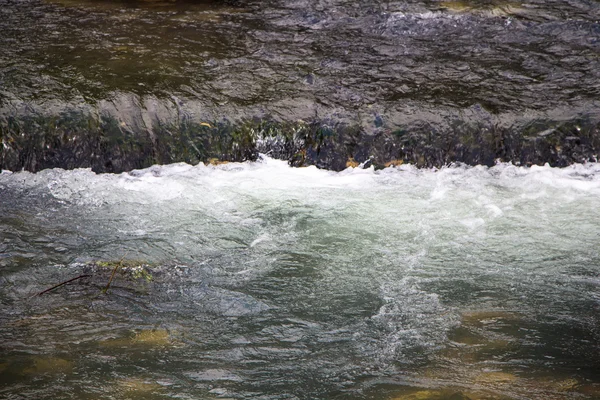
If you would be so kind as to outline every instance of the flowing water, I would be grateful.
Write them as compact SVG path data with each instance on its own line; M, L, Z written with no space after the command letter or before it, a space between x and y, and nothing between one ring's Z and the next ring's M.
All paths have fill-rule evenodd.
M561 169L500 164L492 168L454 166L432 171L405 166L376 171L350 168L339 173L309 168L290 168L283 162L264 157L260 162L213 166L176 164L119 174L95 174L88 170L0 173L0 397L9 399L238 398L274 399L345 398L386 399L543 399L600 398L600 165L594 163ZM103 293L113 265L125 269L125 263L140 272L137 281L118 272L107 293ZM43 290L82 274L90 275L37 296Z
M575 165L562 169L499 164L491 168L455 166L434 170L403 166L379 170L352 168L339 172L293 167L265 156L258 162L212 166L175 164L118 174L95 174L88 169L0 173L0 398L15 399L423 399L599 399L600 391L600 164ZM23 166L64 151L59 165L81 165L113 139L120 144L107 150L107 159L130 156L137 143L127 141L138 128L154 142L161 126L169 137L187 121L235 121L267 116L285 122L321 120L357 124L365 133L397 132L416 127L426 134L407 147L474 125L477 134L505 129L508 134L498 139L511 145L510 133L518 135L515 150L546 136L552 153L582 139L581 155L597 154L579 135L581 120L597 124L600 87L600 6L597 0L449 1L260 0L208 1L0 0L0 160ZM100 139L77 134L94 129L94 123L68 122L73 109L114 117L116 127ZM561 131L554 122L571 121L572 127ZM370 149L348 155L370 157ZM460 142L467 150L482 143Z
M151 114L161 111L155 103L175 101L181 112L188 107L194 115L213 115L214 119L270 115L288 120L319 118L362 120L367 131L386 124L401 126L417 118L440 125L444 118L467 119L483 124L497 113L507 113L497 123L520 118L547 118L570 119L576 115L598 117L598 96L600 92L600 6L596 0L476 0L454 1L420 0L395 1L315 0L187 0L0 0L0 105L4 115L24 107L52 114L68 105L83 106L115 102L116 112L123 121L139 118L133 110L141 104ZM134 101L121 99L132 93L143 97Z

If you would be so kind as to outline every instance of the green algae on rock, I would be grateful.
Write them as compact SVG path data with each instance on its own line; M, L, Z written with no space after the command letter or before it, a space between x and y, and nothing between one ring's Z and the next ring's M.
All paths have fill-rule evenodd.
M190 114L178 117L170 113L153 113L147 108L139 107L130 120L106 112L99 117L88 111L65 111L57 116L25 115L0 118L0 167L5 169L37 171L47 168L90 168L96 172L123 172L159 164L182 162L196 164L200 162L256 160L260 152L287 161L294 166L314 166L340 171L348 166L371 165L380 168L408 163L421 167L439 167L453 163L492 165L500 161L528 165L548 163L554 167L596 160L600 147L600 122L589 118L570 120L539 120L502 126L497 122L473 124L456 116L449 124L434 125L417 121L395 130L384 127L368 132L357 123L345 123L326 120L284 122L270 118L256 118L238 121L195 119Z

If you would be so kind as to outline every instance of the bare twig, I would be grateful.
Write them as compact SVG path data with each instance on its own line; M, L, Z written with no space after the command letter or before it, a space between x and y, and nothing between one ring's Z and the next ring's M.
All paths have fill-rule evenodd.
M73 281L92 276L88 274L84 274L78 276L62 282L52 287L35 294L29 297L32 298L38 296L40 296L46 293L56 289Z
M122 267L124 258L126 257L126 253L115 266L113 270L109 280L106 286L102 291L103 293L107 293L113 280L116 273L119 267Z

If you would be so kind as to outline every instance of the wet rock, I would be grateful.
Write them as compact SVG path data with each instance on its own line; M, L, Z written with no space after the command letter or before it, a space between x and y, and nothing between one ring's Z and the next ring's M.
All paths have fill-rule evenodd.
M456 119L450 125L416 122L394 129L379 129L371 133L357 122L352 124L330 120L289 122L274 119L226 120L205 122L206 118L173 119L171 115L152 114L147 125L134 115L150 112L139 109L125 116L105 113L99 118L90 113L69 111L56 115L25 115L0 118L0 135L3 145L0 154L0 167L4 169L37 171L47 168L90 168L96 172L120 172L173 162L186 162L190 164L256 160L260 152L289 161L292 166L314 165L320 168L339 170L346 168L349 159L358 164L370 160L377 169L407 163L423 167L439 167L455 162L490 165L503 161L524 165L549 163L554 166L564 166L577 162L594 161L600 148L600 123L589 119L569 121L538 121L521 125L516 122L504 127L493 122L486 125L476 125ZM124 121L129 116L135 121Z

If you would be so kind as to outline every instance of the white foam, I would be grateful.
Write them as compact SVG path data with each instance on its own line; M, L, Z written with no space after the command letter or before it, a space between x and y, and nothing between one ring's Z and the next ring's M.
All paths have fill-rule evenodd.
M88 170L65 171L58 169L32 174L26 172L6 173L1 174L1 182L12 187L32 188L39 184L47 186L50 193L58 199L68 200L78 196L101 196L110 201L112 197L109 192L114 191L121 200L128 201L124 192L136 192L147 197L149 201L173 200L189 194L193 196L218 192L234 191L259 197L268 192L277 192L284 197L306 197L317 200L313 192L323 192L320 200L325 201L340 190L350 191L344 195L368 198L372 194L384 191L397 196L406 191L426 196L432 201L456 201L458 197L470 197L467 193L497 197L512 191L514 196L532 200L539 200L555 196L558 192L561 196L600 195L600 165L593 164L576 165L563 169L546 166L526 168L507 164L500 164L491 168L455 166L440 169L418 170L411 166L392 167L382 170L351 168L338 172L320 170L314 167L302 168L290 168L286 162L263 156L259 162L233 163L214 166L179 164L157 166L118 175L105 174L97 175ZM501 208L486 203L487 208L495 215L500 215Z

